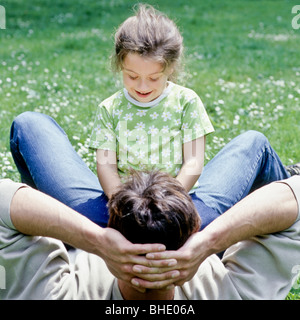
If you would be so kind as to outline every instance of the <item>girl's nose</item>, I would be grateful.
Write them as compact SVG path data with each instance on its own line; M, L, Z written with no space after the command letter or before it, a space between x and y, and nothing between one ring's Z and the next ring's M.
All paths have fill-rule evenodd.
M138 84L138 89L137 87L138 91L140 91L142 93L147 93L149 91L149 87L148 82L147 80L140 79L139 83Z

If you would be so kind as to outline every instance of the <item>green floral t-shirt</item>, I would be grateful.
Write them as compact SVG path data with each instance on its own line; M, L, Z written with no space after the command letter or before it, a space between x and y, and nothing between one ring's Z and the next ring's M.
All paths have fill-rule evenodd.
M196 139L214 131L205 109L199 97L194 91L168 81L168 85L160 97L148 103L142 103L135 100L129 95L126 89L121 90L102 102L98 108L96 117L90 140L90 147L96 149L111 150L117 152L118 169L121 176L128 175L130 168L137 170L148 170L157 169L165 171L175 177L178 173L182 165L182 144Z

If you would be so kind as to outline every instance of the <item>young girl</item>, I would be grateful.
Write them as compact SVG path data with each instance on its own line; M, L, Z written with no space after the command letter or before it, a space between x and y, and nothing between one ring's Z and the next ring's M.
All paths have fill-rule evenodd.
M102 102L99 106L91 138L90 146L97 149L97 171L100 184L109 199L121 182L122 177L130 174L131 168L138 170L146 170L157 169L165 171L180 181L188 192L196 186L204 164L205 135L214 131L200 98L195 92L171 82L178 68L183 49L182 37L175 23L149 5L140 5L136 15L129 18L120 26L115 35L115 53L113 61L116 70L122 71L124 88Z

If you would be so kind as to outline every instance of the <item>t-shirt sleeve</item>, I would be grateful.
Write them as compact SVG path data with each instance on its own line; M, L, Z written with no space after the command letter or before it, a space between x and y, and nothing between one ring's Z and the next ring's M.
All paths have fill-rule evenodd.
M103 260L95 255L84 252L77 257L77 249L68 252L62 242L53 238L24 235L16 230L10 218L10 208L11 202L16 192L22 187L26 187L26 184L16 183L8 179L0 180L0 300L32 300L43 299L59 300L64 299L73 300L110 299L113 276L108 270Z
M188 142L196 139L206 135L213 132L214 130L213 126L211 122L204 106L200 98L196 93L193 92L187 96L187 100L184 107L183 114L182 126L183 136L183 143Z
M294 283L300 268L300 222L298 213L298 217L293 225L287 229L273 234L255 237L238 243L229 248L225 253L222 261L225 265L231 279L235 287L238 291L243 299L265 299L272 300L285 299ZM300 189L300 177L293 177L279 182L288 184L293 191L298 202L299 209Z
M94 149L111 150L116 152L116 134L113 127L113 119L106 107L105 103L101 103L98 107L96 116L95 120L90 139L90 143L89 146Z
M296 175L290 178L276 182L279 183L284 183L288 185L290 187L294 194L298 204L298 215L296 221L300 220L300 176Z
M14 195L17 191L20 188L26 186L25 184L17 183L14 182L9 179L3 179L1 180L0 181L0 227L3 228L11 229L15 230L15 228L11 220L10 213L10 207L12 199Z

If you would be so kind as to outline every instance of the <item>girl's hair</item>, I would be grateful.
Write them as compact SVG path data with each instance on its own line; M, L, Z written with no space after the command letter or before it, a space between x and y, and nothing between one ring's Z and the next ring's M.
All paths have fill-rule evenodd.
M183 39L175 23L165 15L149 5L139 4L135 15L124 21L118 29L115 35L115 53L112 60L112 65L116 71L121 71L123 62L128 53L137 53L142 56L153 59L163 65L164 70L170 66L174 67L174 71L178 67L183 50Z

